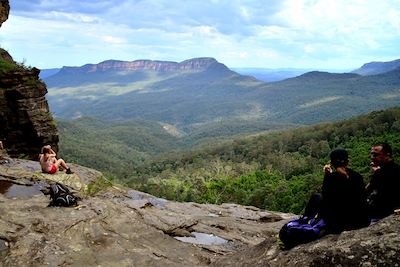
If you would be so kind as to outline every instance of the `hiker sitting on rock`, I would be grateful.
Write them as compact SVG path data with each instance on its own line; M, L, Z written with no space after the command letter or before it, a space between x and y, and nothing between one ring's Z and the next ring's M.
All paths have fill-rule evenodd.
M284 248L288 249L299 244L309 242L317 239L326 234L338 234L343 231L357 229L363 227L368 226L369 222L367 211L367 205L365 192L363 178L359 173L348 168L348 154L346 150L340 149L336 149L330 153L330 164L324 167L325 173L322 188L322 194L318 193L314 193L307 204L304 215L297 219L291 221L284 225L280 231L279 236L284 245Z
M367 210L366 193L365 195L363 178L359 173L347 167L349 161L347 151L342 149L337 149L331 152L330 157L331 159L330 166L326 166L324 169L325 174L322 189L322 204L318 215L325 220L327 224L327 230L331 233L339 233L345 230L350 230L368 226L369 220Z
M394 162L394 160L391 146L386 143L382 143L373 146L371 150L371 157L372 163L371 167L373 172L373 175L366 189L368 196L369 211L372 223L374 223L381 219L394 213L395 210L400 208L400 198L398 193L400 185L400 165Z
M42 147L42 153L39 155L39 159L43 174L44 173L53 174L57 172L57 171L60 166L64 169L65 169L67 174L71 174L73 173L69 167L68 167L63 159L58 159L56 158L56 154L52 149L50 145L47 145Z

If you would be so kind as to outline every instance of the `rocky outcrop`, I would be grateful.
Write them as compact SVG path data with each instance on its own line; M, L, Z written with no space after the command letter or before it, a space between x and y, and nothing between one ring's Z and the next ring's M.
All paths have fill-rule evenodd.
M38 162L12 159L0 166L0 266L213 266L398 266L400 254L400 216L393 215L369 227L336 235L329 235L311 243L300 245L290 250L282 250L277 239L277 234L282 225L293 216L289 214L264 211L257 208L232 204L217 205L173 202L109 183L104 188L104 179L99 172L76 165L72 166L76 174L70 175L61 172L55 175L41 174ZM47 207L49 199L38 190L53 181L63 182L73 189L82 199L78 208L61 208ZM18 194L19 190L27 194Z
M148 70L162 72L190 71L201 71L205 70L214 64L218 64L223 65L212 58L196 58L194 59L186 60L180 63L167 61L138 60L132 61L125 61L109 60L102 62L98 64L87 64L81 67L63 67L60 71L60 73L72 73L77 72L82 73L88 73L100 71L107 71L111 70L118 71L129 71Z
M204 205L193 203L177 203L119 186L99 187L102 173L72 164L75 174L58 173L55 175L41 174L38 162L12 159L8 163L0 165L0 266L206 266L223 256L259 243L274 236L283 223L290 215L281 213L264 211L257 208L232 204L216 205ZM60 181L72 187L82 199L78 208L61 208L47 207L49 199L37 190L36 194L31 192L44 186L52 181ZM30 193L22 195L15 194L18 190ZM95 195L92 190L96 187L100 188ZM11 186L20 187L15 189L10 190Z
M288 251L282 251L274 239L268 238L258 245L216 261L212 266L250 266L255 267L260 266L326 266L330 267L339 266L399 266L400 262L400 215L392 215L371 226L357 230L344 232L339 235L329 235L311 243L300 245Z
M51 144L57 151L58 147L58 134L56 126L49 109L45 96L47 89L44 83L38 79L39 70L35 68L28 68L14 62L12 58L6 50L0 48L0 140L11 157L23 157L36 158L41 148L44 144ZM9 9L9 5L8 1L0 0L0 26L8 17Z
M10 8L9 1L7 0L0 0L0 28L2 24L2 23L8 19L9 12Z
M39 70L35 68L29 69L16 66L13 62L2 60L11 67L6 70L0 68L0 125L3 125L0 129L0 140L2 140L5 148L11 157L17 157L26 156L30 158L36 158L43 144L50 144L57 149L59 140L58 133L55 122L50 114L48 104L45 96L47 89L44 83L38 79Z

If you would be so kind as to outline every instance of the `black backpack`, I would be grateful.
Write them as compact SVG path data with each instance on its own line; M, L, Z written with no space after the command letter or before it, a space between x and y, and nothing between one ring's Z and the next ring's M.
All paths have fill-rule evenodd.
M76 206L78 205L77 201L77 197L76 197L71 193L67 187L60 183L52 183L54 184L50 184L50 193L49 191L51 201L49 205L50 206L61 206L63 207Z

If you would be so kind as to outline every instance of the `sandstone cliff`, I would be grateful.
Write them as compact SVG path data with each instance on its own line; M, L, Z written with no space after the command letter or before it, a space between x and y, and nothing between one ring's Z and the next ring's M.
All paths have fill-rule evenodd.
M210 67L211 65L216 64L223 65L212 58L196 58L194 59L186 60L180 63L168 61L139 60L131 61L126 61L110 60L104 61L98 64L87 64L81 67L63 67L60 71L60 73L72 73L79 72L88 73L92 72L113 70L116 71L126 71L149 70L163 72L190 71L202 71Z
M45 84L38 79L39 70L35 68L29 68L14 62L12 58L7 51L0 49L0 141L2 141L9 155L13 157L24 157L35 158L43 144L51 144L56 150L58 147L58 132L51 114L50 115L48 104L45 95L47 91ZM1 0L0 3L0 22L5 21L8 16L9 6L8 1Z
M8 19L9 11L10 10L9 1L7 0L0 0L0 28L2 24L2 23Z

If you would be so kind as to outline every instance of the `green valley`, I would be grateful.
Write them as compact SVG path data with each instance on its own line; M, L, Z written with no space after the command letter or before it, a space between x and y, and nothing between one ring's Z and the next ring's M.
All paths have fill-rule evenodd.
M182 201L193 201L203 203L233 202L267 209L299 213L311 192L318 191L322 178L321 168L328 160L329 151L340 146L348 149L352 159L352 167L363 174L367 183L369 174L369 150L372 143L386 141L392 143L398 156L400 149L400 111L398 107L400 102L400 68L393 68L393 62L379 65L380 73L372 75L362 75L354 73L333 73L314 71L281 81L268 83L236 73L212 58L199 58L179 62L172 62L141 60L129 62L112 60L80 67L65 67L56 74L44 78L49 88L48 100L57 120L61 138L61 155L69 162L74 162L98 169L119 182L160 197Z
M160 135L159 126L143 122L137 122L136 127L116 124L111 125L91 119L83 119L73 123L67 122L59 123L61 135L62 155L69 160L100 169L112 176L119 182L160 197L182 201L193 201L203 203L216 203L231 202L256 206L270 210L276 210L299 213L312 192L318 191L322 180L322 167L328 160L329 151L340 146L350 151L351 167L363 174L367 183L369 175L369 151L372 144L386 141L392 144L396 156L400 161L400 108L392 108L387 110L373 112L369 114L338 122L319 124L287 130L277 130L258 134L220 140L211 139L207 142L201 143L194 149L183 151L176 144L179 139Z

